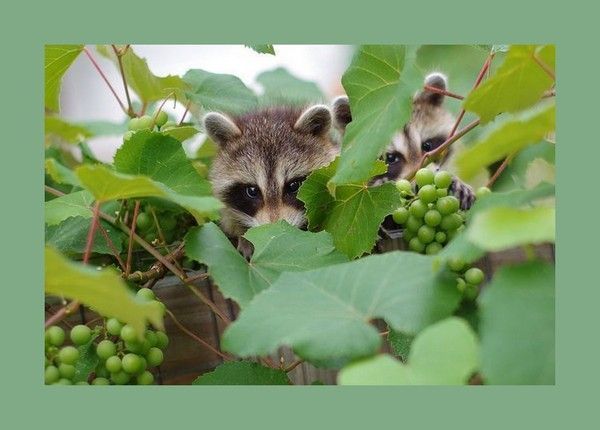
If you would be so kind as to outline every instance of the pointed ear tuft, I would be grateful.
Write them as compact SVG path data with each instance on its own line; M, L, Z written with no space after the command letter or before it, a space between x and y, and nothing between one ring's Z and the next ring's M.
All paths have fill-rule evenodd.
M339 96L334 100L333 104L334 124L340 131L344 131L347 125L352 121L352 117L350 107L349 100L347 96Z
M424 81L424 85L442 90L446 90L448 86L448 80L446 76L441 73L435 72L430 74L426 77ZM422 90L417 96L417 99L421 101L429 103L433 105L438 106L442 104L444 100L445 96L441 94L426 90Z
M225 145L231 140L242 135L242 133L235 123L229 117L217 112L210 112L205 115L203 120L204 128L207 133L214 142L221 146Z
M332 117L330 109L324 105L314 105L314 106L307 108L300 116L294 125L294 129L300 133L309 134L316 136L322 136L329 132L332 121Z

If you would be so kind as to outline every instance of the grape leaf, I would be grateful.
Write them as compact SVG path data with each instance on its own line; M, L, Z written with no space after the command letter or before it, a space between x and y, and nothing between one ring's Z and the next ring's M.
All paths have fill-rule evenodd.
M530 170L530 166L537 160L543 160L551 164L555 164L555 144L546 141L542 141L525 148L516 155L499 177L494 184L494 191L507 191L522 188L533 188L529 185L528 174Z
M67 184L75 186L80 186L79 181L73 171L60 163L54 158L47 158L45 161L45 168L46 172L56 183L63 184Z
M281 370L265 367L257 363L243 361L222 363L213 371L200 376L191 384L196 385L292 385L285 372Z
M189 139L194 136L199 132L195 127L191 126L178 126L180 127L175 127L164 129L166 130L161 130L161 134L172 137L180 142L184 142L185 140Z
M275 55L275 51L273 45L269 44L255 44L253 45L245 45L249 48L254 50L255 52L263 54L268 54Z
M104 165L83 165L77 168L75 172L81 183L98 201L105 201L119 199L149 197L160 197L171 201L188 210L196 219L199 223L203 223L205 218L212 219L218 218L218 212L222 205L216 198L209 196L196 196L179 194L163 184L155 181L146 176L136 175L129 175L118 173Z
M109 268L101 270L81 264L70 261L50 246L46 246L45 253L45 293L80 301L106 317L113 317L125 323L132 325L140 336L144 334L147 321L151 322L157 329L163 329L162 309L158 303L141 301L133 294L129 292L125 283L116 271Z
M181 194L199 196L211 196L211 187L209 182L200 176L186 155L178 139L155 132L145 131L137 131L118 150L114 158L114 165L117 172L132 175L143 175L165 185L177 193Z
M257 76L256 80L262 86L264 91L261 97L264 104L283 103L312 103L320 101L324 99L323 93L316 83L299 79L291 74L284 68L280 67L273 70L263 72Z
M186 98L187 84L178 76L170 75L163 77L158 77L151 72L146 60L136 55L131 45L121 58L122 62L124 75L128 85L139 97L142 102L146 104L170 97L174 94L179 102L185 104L187 100ZM105 45L96 47L98 52L118 65L118 61L112 49Z
M342 82L350 101L353 121L346 128L342 149L342 154L337 171L330 181L330 189L334 189L337 185L364 181L368 179L374 162L390 142L395 131L403 127L410 118L414 88L409 82L414 82L419 73L415 66L416 48L390 45L378 45L374 46L362 46L343 77Z
M354 261L302 272L287 272L282 274L270 288L257 295L241 313L237 321L226 329L222 342L222 348L242 357L267 355L283 345L291 346L297 355L312 362L325 365L338 365L348 360L373 355L382 341L378 331L367 322L375 318L383 318L392 329L414 334L431 324L450 315L459 303L460 295L455 286L455 278L445 270L439 270L435 258L406 252L392 252L386 254L370 256Z
M523 115L519 115L504 123L489 133L478 142L461 153L458 157L456 163L459 170L459 176L466 180L472 178L479 170L494 162L516 153L528 145L537 143L555 128L555 104L553 103L541 109L536 109L532 112L527 112Z
M93 214L90 206L94 200L93 196L88 191L79 191L58 197L47 202L45 202L45 223L48 225L55 225L70 217L78 216L84 218L91 218Z
M409 355L408 364L404 364L388 355L381 355L351 364L341 370L338 376L339 385L456 385L465 384L473 373L479 366L479 346L475 334L466 322L456 317L452 317L432 325L419 334L415 339Z
M343 255L335 250L330 236L327 232L314 233L303 231L291 226L283 221L279 222L250 229L244 236L248 240L254 244L254 252L249 262L236 250L221 230L213 222L191 230L186 237L186 255L208 266L208 272L225 296L233 299L242 307L246 306L255 295L272 285L283 271L301 271L348 261Z
M388 336L388 341L394 352L404 363L408 358L410 348L415 336L406 334L402 332L390 329Z
M474 216L467 230L467 236L470 242L487 251L498 251L526 244L536 244L546 242L555 242L555 208L551 207L516 208L504 207L495 207L484 211Z
M303 182L297 195L299 199L305 203L308 222L311 229L324 229L332 235L336 248L343 252L351 259L371 251L375 243L381 221L401 205L401 197L393 183L388 183L378 186L370 187L365 183L347 184L337 187L335 191L335 197L330 194L327 188L327 182L336 169L336 162L315 171Z
M83 126L69 123L59 118L50 116L45 116L45 131L46 137L51 136L55 136L68 143L78 143L92 136L92 134L88 129Z
M555 45L536 46L530 45L512 45L509 50L503 63L492 77L470 93L464 101L464 108L479 115L482 123L488 122L503 112L516 112L529 107L539 101L544 92L552 87L554 81L535 60L536 57L552 70L554 70L555 56Z
M516 266L509 266L499 269L480 298L481 320L480 326L482 357L482 372L486 383L497 384L555 384L555 275L553 266L539 262L529 262Z
M83 45L45 45L45 62L44 66L45 80L45 108L52 111L59 111L59 100L61 81L64 74L83 49Z
M58 225L47 226L45 232L45 240L47 244L66 254L83 254L86 247L87 237L91 222L89 218L79 216L67 218ZM118 252L123 251L123 242L121 232L106 222L101 220L101 225L107 233ZM91 250L93 253L104 254L112 254L112 250L108 245L103 235L99 232L95 237Z
M78 347L79 357L74 365L75 369L75 374L72 381L75 383L87 380L90 374L96 367L100 361L98 355L97 357L94 341L98 335L96 331L87 343Z
M246 87L242 81L235 76L226 74L216 74L198 69L192 69L187 72L183 78L190 88L187 95L192 102L206 110L215 110L234 114L243 112L257 106L257 99L253 91Z

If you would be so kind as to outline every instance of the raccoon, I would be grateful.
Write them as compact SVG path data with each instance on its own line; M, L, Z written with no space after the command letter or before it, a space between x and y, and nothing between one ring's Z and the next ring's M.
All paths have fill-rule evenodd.
M330 107L318 104L306 108L288 107L269 107L238 116L230 116L216 112L206 114L203 121L206 132L218 146L218 152L213 162L209 176L216 196L225 204L222 214L221 227L231 238L238 238L238 247L246 257L250 254L249 243L240 238L248 228L282 219L295 226L303 228L306 224L304 205L295 195L306 176L314 170L329 164L339 153L339 146L330 135L333 119Z
M427 90L421 90L414 96L411 118L404 128L394 135L391 142L382 158L386 163L388 168L385 174L373 178L372 184L377 184L392 180L403 178L417 167L423 154L439 147L449 137L456 119L444 106L445 95ZM333 103L334 120L336 128L343 133L347 125L352 119L349 102L347 96L340 96ZM462 182L455 176L449 191L459 199L462 209L467 209L474 203L474 193L470 186ZM443 90L447 88L447 77L440 73L432 73L423 80L425 85ZM444 163L450 154L450 149L439 164L431 163L431 168L438 170Z

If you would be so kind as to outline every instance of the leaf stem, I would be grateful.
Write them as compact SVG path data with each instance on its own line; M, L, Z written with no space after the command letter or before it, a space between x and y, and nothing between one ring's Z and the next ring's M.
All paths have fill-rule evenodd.
M108 79L88 49L84 47L83 50L87 57L89 58L93 65L100 75L117 101L119 105L125 114L129 115L127 110L117 94L113 87L108 80Z
M122 57L127 51L129 45L122 51L118 50L115 45L111 45L115 54L116 55L123 84L126 96L128 107L127 114L132 118L136 116L133 110L130 97L127 83L122 62Z
M489 180L486 185L486 187L490 187L494 184L501 174L511 162L514 154L511 154L505 158L501 164L496 170L492 177Z
M131 227L129 233L128 249L126 267L125 273L125 277L129 276L131 269L131 265L133 245L133 236L135 233L136 223L139 212L140 200L136 200L134 208L134 211L131 223Z
M424 90L435 93L447 96L453 98L461 100L465 99L463 98L465 97L452 92L438 88L432 86L424 85Z

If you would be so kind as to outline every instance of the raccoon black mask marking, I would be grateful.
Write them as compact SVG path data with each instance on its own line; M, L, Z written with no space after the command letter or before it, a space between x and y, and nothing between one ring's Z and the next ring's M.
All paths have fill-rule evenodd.
M303 203L296 198L297 190L308 174L332 161L339 152L339 148L330 137L332 114L327 106L315 105L305 109L290 107L271 107L235 117L215 112L208 113L204 119L205 131L220 147L211 167L210 177L215 194L225 205L221 222L223 230L232 237L240 237L248 228L282 219L295 226L302 227L306 222Z

